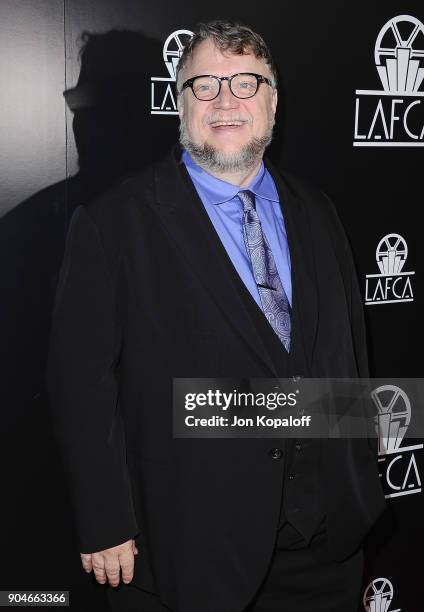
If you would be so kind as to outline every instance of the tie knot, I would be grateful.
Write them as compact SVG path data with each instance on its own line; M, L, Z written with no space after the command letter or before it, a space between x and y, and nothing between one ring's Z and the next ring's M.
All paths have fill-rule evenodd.
M243 204L244 212L248 212L252 210L255 210L255 197L253 193L249 190L240 190L237 194Z

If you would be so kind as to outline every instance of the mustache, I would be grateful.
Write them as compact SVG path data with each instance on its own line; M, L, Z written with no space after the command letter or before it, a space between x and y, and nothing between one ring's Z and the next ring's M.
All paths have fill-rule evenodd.
M211 114L204 117L203 121L204 125L208 125L214 123L223 121L226 122L232 122L236 121L252 123L253 121L252 116L245 113L241 113L239 112L228 115L221 113L216 112Z

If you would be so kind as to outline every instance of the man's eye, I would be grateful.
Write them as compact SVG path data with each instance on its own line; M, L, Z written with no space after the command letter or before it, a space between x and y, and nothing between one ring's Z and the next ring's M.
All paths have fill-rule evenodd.
M252 89L254 87L253 83L249 82L240 82L240 88L245 89Z

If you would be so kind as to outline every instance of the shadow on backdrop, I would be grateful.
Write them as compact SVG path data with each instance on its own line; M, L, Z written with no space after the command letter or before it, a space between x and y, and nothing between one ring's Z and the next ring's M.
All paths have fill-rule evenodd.
M4 497L1 542L7 553L7 564L2 571L2 588L66 588L88 585L75 550L70 504L65 487L66 479L50 429L44 380L52 307L70 219L76 207L86 203L118 181L162 155L176 140L178 133L176 117L164 117L157 121L150 114L150 75L162 71L162 44L137 32L113 29L106 33L82 33L81 66L77 85L64 93L66 102L73 114L72 128L78 153L79 172L34 194L0 219L0 261L3 293L0 308L3 383L2 398L4 431L7 435L2 445L4 465L10 465L10 471L3 470L3 485L8 494ZM77 589L73 598L73 610L94 610L94 601L81 601L91 595L86 592L79 603ZM61 563L50 560L60 551ZM93 580L93 591L103 588Z

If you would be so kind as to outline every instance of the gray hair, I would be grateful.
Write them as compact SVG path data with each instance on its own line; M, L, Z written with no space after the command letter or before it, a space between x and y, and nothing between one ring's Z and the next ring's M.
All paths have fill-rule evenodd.
M247 52L252 52L256 58L262 58L269 68L272 76L273 87L277 87L277 70L268 47L261 35L255 32L250 28L238 22L222 20L213 20L213 21L198 24L194 34L184 48L176 68L176 73L177 91L180 91L180 78L188 59L192 56L193 52L198 45L205 40L211 39L220 51L228 51L231 53L241 55Z

